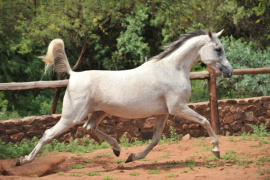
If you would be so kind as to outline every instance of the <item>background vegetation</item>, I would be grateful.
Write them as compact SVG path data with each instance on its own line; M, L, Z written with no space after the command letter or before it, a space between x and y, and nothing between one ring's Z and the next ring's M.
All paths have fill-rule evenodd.
M77 71L96 69L120 70L133 68L142 64L145 60L161 52L164 44L176 40L181 34L198 29L211 29L215 31L225 29L222 41L227 53L227 57L234 68L263 67L269 66L270 51L269 47L270 33L270 2L266 0L207 0L201 1L189 0L64 0L55 1L51 0L0 0L0 83L15 82L23 82L56 79L56 74L44 75L44 65L37 56L45 54L50 41L55 38L60 38L64 40L66 47L66 52L71 65L75 64L79 56L83 55L83 61ZM30 91L0 92L0 119L6 119L15 116L23 116L48 114L55 90L34 90ZM232 98L252 96L269 95L269 75L258 75L256 76L236 76L232 78L218 81L219 88L218 90L219 98ZM207 100L207 83L203 81L192 81L193 93L190 101L198 101ZM206 68L201 63L195 65L194 70L202 70ZM60 113L61 106L58 110Z

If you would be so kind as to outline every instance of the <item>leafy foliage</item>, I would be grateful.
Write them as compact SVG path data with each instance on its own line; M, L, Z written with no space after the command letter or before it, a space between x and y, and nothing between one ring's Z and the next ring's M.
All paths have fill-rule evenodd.
M268 48L264 50L259 49L257 45L253 42L248 43L240 39L236 39L231 36L230 37L221 39L225 49L227 58L233 66L236 69L251 68L268 67L270 63L270 49ZM269 95L270 93L269 78L269 74L262 74L258 75L250 75L238 76L236 75L229 79L218 79L218 92L219 98L231 98L229 97L239 98L257 96Z
M38 57L45 54L47 46L52 39L57 38L64 39L67 55L72 66L82 54L83 60L77 71L96 69L108 69L113 70L128 69L136 67L152 56L156 55L162 51L162 45L175 40L183 33L199 29L211 29L215 32L225 28L224 34L233 36L224 39L229 57L234 68L237 68L238 64L242 67L260 67L269 65L269 43L270 37L269 4L268 0L241 1L235 0L207 0L203 1L189 0L183 0L179 1L173 0L166 1L162 0L143 0L139 1L129 0L110 1L104 0L75 0L57 1L49 0L45 1L5 0L0 0L0 82L22 82L57 79L54 74L44 76L43 64ZM6 112L15 110L21 116L48 114L54 91L50 90L43 91L36 90L30 91L5 92L0 98L9 104L0 103L1 109L6 106ZM268 87L262 89L261 85L269 79L267 75L256 76L236 77L227 82L221 80L219 85L225 87L225 91L218 93L225 97L253 96L269 94ZM201 82L192 82L194 87L192 101L204 100L208 97L199 91L207 87ZM205 69L204 65L196 64L194 69L198 70ZM244 91L244 86L250 88ZM253 43L244 43L251 40ZM258 43L260 48L255 49ZM86 52L82 51L86 47Z
M143 63L145 58L149 53L149 48L147 44L148 43L142 42L145 40L142 36L147 18L148 18L147 9L146 10L142 9L138 9L134 16L132 12L131 15L127 15L126 20L128 24L124 23L122 25L127 28L125 32L121 32L120 36L117 40L117 44L118 52L122 57L121 59L117 58L118 60L123 61L128 61L124 67L122 64L122 68L127 67L133 67ZM131 63L131 65L127 64Z

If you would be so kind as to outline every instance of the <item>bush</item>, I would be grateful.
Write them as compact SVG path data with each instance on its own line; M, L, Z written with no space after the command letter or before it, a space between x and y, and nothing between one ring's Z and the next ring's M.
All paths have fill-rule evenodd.
M235 39L231 36L232 37L226 37L221 39L222 42L225 49L227 58L230 62L234 69L256 68L265 67L269 67L270 63L270 49L269 47L263 50L258 47L258 45L253 42L246 42L241 39ZM269 74L260 74L258 75L235 75L231 78L225 79L218 78L218 95L219 99L230 98L237 98L252 97L270 95L270 83Z

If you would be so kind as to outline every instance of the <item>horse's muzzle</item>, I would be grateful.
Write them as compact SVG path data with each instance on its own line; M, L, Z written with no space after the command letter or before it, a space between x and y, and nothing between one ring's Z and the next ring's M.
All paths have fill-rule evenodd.
M223 78L228 78L232 77L233 73L233 69L229 70L222 70L221 73Z

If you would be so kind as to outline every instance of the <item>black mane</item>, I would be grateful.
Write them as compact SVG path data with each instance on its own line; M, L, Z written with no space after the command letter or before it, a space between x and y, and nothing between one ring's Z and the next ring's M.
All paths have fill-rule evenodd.
M191 32L184 34L177 40L165 46L164 47L165 50L161 53L159 55L155 56L152 58L150 59L160 60L162 59L173 52L181 46L189 39L196 36L204 35L206 34L205 31L200 30L196 30L198 31Z

